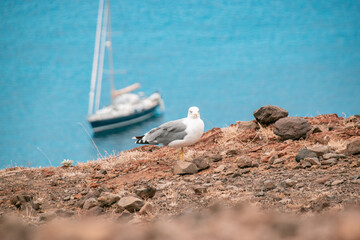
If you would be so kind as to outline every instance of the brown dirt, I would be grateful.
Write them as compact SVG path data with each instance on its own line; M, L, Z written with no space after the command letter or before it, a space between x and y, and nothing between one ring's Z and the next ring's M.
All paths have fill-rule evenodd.
M131 222L156 222L156 219L166 216L176 216L195 209L206 209L218 203L231 207L244 203L266 211L284 212L302 216L315 215L343 211L348 208L360 206L360 155L348 155L332 165L313 165L304 169L294 160L300 148L321 144L328 145L333 153L345 153L346 144L351 141L360 137L360 126L358 121L350 121L334 114L329 114L306 118L313 127L305 139L283 141L272 132L273 126L261 127L257 130L241 130L234 124L226 128L215 128L205 132L198 143L186 149L185 159L190 161L196 157L207 158L213 155L221 155L222 161L210 163L210 167L193 175L174 175L172 171L174 162L178 160L178 151L169 147L141 146L124 152L116 156L110 156L101 160L78 164L72 167L26 168L19 167L0 170L0 215L5 216L13 215L20 216L25 223L41 225L48 221L46 214L54 213L58 216L76 218L92 214L90 210L83 209L82 204L90 194L98 194L102 192L109 192L123 196L133 194L136 188L150 185L157 189L155 196L147 201L153 205L152 213L146 217L131 213L124 219ZM113 206L101 209L101 217L118 220L126 215ZM256 165L245 169L238 169L237 162L240 156L249 156ZM283 159L279 164L273 164L277 159Z

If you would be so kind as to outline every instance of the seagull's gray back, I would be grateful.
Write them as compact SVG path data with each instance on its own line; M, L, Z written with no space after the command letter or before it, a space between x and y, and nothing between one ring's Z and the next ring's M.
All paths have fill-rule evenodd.
M165 123L158 127L151 130L147 133L145 135L144 140L145 140L151 144L161 144L165 146L166 146L170 143L175 140L182 140L187 134L185 130L186 130L186 126L183 122L183 118L178 120L172 121Z

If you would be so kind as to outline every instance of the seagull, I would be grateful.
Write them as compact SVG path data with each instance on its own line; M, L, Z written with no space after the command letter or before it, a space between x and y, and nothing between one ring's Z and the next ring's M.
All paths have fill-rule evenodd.
M201 137L204 131L204 122L200 118L199 108L194 106L189 108L187 117L180 119L164 123L158 127L152 129L148 132L141 136L137 136L132 139L137 139L136 144L152 144L156 145L160 144L164 146L168 146L181 149L179 155L181 161L184 157L184 147L191 145L197 142Z

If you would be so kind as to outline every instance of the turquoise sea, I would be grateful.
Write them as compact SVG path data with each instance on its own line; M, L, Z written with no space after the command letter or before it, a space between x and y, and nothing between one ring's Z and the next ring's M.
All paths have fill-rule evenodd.
M72 159L75 163L96 159L100 157L86 131L92 136L102 155L118 153L136 146L130 137L143 133L164 122L186 116L188 106L199 106L207 130L216 127L224 127L238 120L251 120L253 111L266 104L277 105L287 109L292 116L313 116L326 113L336 113L342 116L348 116L360 113L360 1L328 0L299 1L278 0L268 1L246 0L190 0L176 1L154 0L145 1L133 0L113 0L111 7L116 88L120 88L139 81L142 85L142 91L149 94L157 90L162 93L166 107L165 114L138 125L110 133L93 136L86 120L98 6L98 1L62 0L49 1L45 0L22 1L18 0L1 0L0 5L0 168L15 166L57 166L65 159ZM109 84L105 73L102 100L103 106L109 103Z

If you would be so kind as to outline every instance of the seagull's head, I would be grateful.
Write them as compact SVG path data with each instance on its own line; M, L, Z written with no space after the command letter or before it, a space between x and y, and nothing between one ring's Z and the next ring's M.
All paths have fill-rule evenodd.
M200 118L200 115L199 108L194 106L192 107L190 107L188 111L188 118L196 119Z

